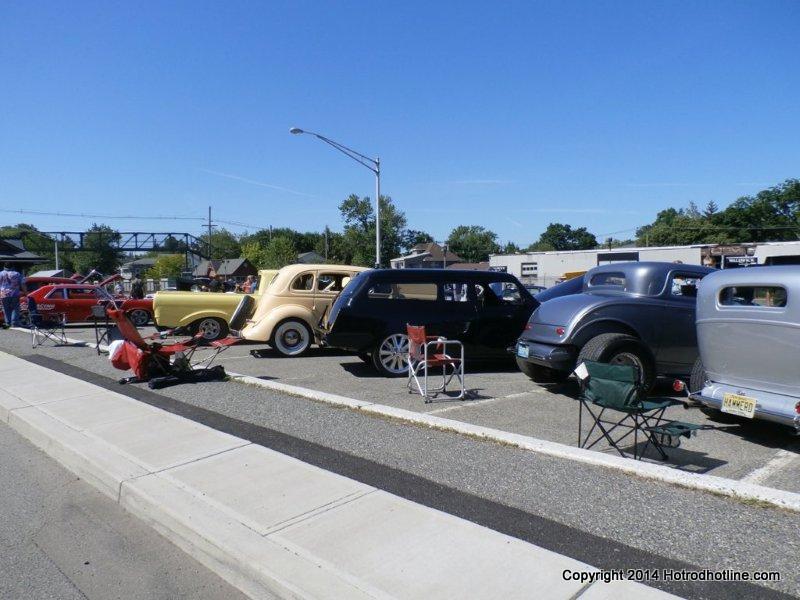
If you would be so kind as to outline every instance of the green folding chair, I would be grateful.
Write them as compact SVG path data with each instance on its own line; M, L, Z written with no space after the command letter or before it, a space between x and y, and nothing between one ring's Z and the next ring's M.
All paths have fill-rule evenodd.
M666 408L684 403L670 398L648 399L640 381L639 371L635 366L584 361L577 371L581 385L578 431L578 446L584 448L591 448L604 439L624 457L621 443L633 436L633 459L641 459L652 444L662 460L668 460L664 447L678 447L681 437L689 437L704 426L663 419ZM587 434L583 436L583 413L585 409L591 418L592 424ZM603 419L613 413L622 416L617 420ZM646 443L639 449L640 438Z

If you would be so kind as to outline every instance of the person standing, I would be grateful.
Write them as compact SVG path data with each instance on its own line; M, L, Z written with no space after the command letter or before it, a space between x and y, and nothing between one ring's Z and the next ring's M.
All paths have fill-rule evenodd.
M10 264L6 263L2 271L0 271L0 296L5 322L7 326L19 327L21 325L20 318L20 294L26 292L25 282L23 276L17 271L12 269Z
M254 290L254 279L252 275L247 275L246 279L243 285L243 292L250 295Z
M144 288L142 280L139 274L136 274L132 282L131 286L131 290L130 297L133 299L140 299L144 298Z

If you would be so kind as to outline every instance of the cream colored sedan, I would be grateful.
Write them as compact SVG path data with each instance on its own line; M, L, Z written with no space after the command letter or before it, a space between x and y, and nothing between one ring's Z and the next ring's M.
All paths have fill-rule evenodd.
M338 294L356 274L368 269L349 265L322 265L295 264L287 266L280 270L258 300L254 313L240 333L243 338L255 341L267 342L281 355L290 357L302 355L311 345L319 340L318 322Z

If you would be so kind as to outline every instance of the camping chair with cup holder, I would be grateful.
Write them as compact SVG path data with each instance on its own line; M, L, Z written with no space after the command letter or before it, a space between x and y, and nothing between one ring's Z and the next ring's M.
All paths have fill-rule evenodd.
M621 455L625 456L621 444L632 437L633 459L641 459L651 445L662 460L669 460L664 448L678 448L682 438L689 438L708 426L665 419L664 414L668 408L679 405L689 408L684 402L670 398L649 398L641 384L639 371L635 366L584 361L574 370L580 382L578 433L578 447L589 449L604 440ZM588 413L591 425L587 434L583 435L583 416L584 410ZM676 381L675 391L682 391L684 387L679 388ZM639 441L645 442L643 448L639 448Z
M28 297L27 302L28 321L31 332L32 340L32 348L36 348L49 342L56 346L69 345L70 343L66 336L65 327L67 323L65 313L52 313L44 314L40 313L34 299Z
M123 341L111 351L109 357L115 367L121 370L133 370L134 376L120 379L120 384L146 382L151 389L182 383L223 380L227 377L223 365L210 366L219 354L240 341L241 338L230 336L222 339L210 341L205 339L199 334L184 340L171 343L161 343L165 339L181 332L177 330L170 330L143 337L122 310L111 309L107 312L114 321ZM200 360L195 360L195 354L200 350L209 350L208 354Z
M407 324L407 333L409 340L408 367L408 376L407 387L410 392L417 391L424 399L424 403L429 403L440 394L445 394L450 383L455 378L459 385L459 394L451 399L463 399L466 395L464 380L464 351L463 344L457 340L450 340L437 336L427 336L425 326L416 326ZM429 368L437 369L441 366L441 385L434 387L428 386ZM452 356L447 353L448 347L456 348L458 356Z

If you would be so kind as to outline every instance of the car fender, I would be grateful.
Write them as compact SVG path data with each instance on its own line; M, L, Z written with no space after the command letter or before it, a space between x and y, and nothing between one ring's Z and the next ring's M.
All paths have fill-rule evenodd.
M190 312L182 316L177 323L161 323L159 320L158 324L162 326L175 327L183 327L202 319L209 318L217 318L227 323L229 318L229 314L222 310L204 309Z
M275 307L265 316L258 321L249 323L241 332L243 338L250 340L257 341L268 342L272 335L274 328L282 321L289 318L301 320L308 326L316 338L317 333L313 311L304 306L295 304L290 304Z
M629 324L614 318L605 317L600 319L588 321L584 323L579 322L574 331L566 341L569 344L581 347L590 339L602 334L615 333L626 334L641 340L642 336Z

